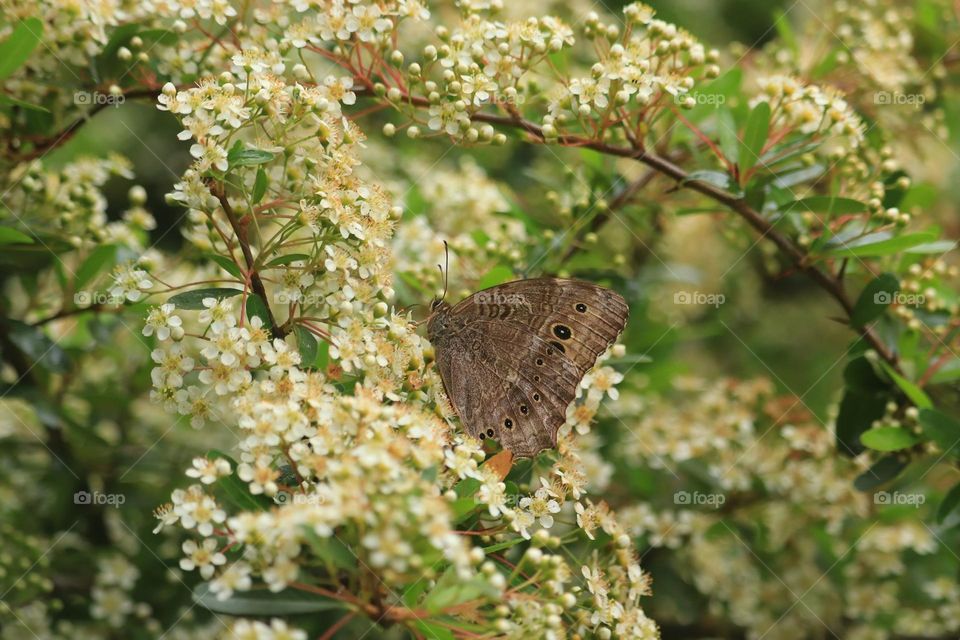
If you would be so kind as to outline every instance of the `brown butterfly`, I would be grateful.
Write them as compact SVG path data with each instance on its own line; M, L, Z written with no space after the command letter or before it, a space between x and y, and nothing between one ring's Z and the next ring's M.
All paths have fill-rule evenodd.
M440 298L433 300L426 334L435 348L436 362L447 395L468 433L481 439L493 438L517 457L532 457L542 450L556 447L558 429L565 423L567 407L574 398L579 382L604 351L614 343L626 324L629 309L623 297L608 289L580 280L547 277L509 282L480 291L452 306Z

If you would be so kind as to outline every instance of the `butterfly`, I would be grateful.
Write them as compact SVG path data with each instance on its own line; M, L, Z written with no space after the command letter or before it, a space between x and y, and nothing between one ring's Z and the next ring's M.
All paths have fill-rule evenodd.
M493 438L516 457L533 457L542 450L556 447L558 429L564 424L568 405L575 397L578 384L600 355L614 343L626 325L629 310L625 299L616 292L582 280L546 277L510 282L479 291L452 306L441 297L432 302L426 333L435 350L436 364L447 395L467 432L480 439Z

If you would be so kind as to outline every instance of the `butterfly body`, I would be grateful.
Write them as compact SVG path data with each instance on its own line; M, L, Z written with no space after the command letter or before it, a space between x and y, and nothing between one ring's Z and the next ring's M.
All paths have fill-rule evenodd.
M451 403L469 434L481 439L494 438L517 457L532 457L542 450L555 447L559 427L565 422L567 405L575 398L577 385L603 352L616 340L625 325L629 309L621 295L591 283L573 279L539 278L510 282L477 292L453 306L441 301L434 303L427 329L428 338L434 346L438 370Z

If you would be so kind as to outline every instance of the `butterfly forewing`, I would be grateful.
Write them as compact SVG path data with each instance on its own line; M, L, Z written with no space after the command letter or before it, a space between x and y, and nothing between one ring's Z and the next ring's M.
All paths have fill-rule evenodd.
M624 327L629 309L620 294L590 283L571 279L543 278L511 282L475 293L452 308L442 310L437 319L431 319L427 334L435 347L437 363L447 394L468 432L479 438L493 437L519 457L529 457L556 444L557 429L564 423L568 404L574 399L577 385L596 360L615 340Z

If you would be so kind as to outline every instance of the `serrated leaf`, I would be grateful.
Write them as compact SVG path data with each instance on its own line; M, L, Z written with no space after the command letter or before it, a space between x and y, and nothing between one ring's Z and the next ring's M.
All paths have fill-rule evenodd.
M872 465L869 469L858 476L854 481L854 487L858 490L864 492L870 491L896 478L907 466L907 462L902 460L896 456L885 456Z
M933 408L921 409L919 416L919 423L925 435L936 443L944 453L958 453L957 447L960 442L960 421Z
M177 294L169 298L167 302L174 304L178 308L188 310L199 310L204 308L202 300L206 298L214 298L218 300L238 295L244 292L240 289L214 287L188 291Z
M477 286L478 290L486 289L515 279L514 273L509 267L502 265L497 265L487 272L480 280Z
M899 290L899 283L896 277L888 273L883 273L866 285L855 303L851 318L851 325L855 328L863 327L882 315L893 300Z
M921 441L920 438L910 431L902 427L887 426L870 429L861 434L860 439L862 443L867 447L874 450L886 452L897 451L911 447Z
M0 44L0 81L5 80L26 62L41 40L43 32L43 23L37 18L31 17L19 22L9 37Z
M17 244L34 244L35 240L28 235L18 230L8 226L0 226L0 245Z
M287 589L277 593L262 589L234 593L228 598L221 600L210 589L209 583L202 583L193 590L193 600L199 605L215 613L237 616L283 616L312 613L346 608L345 604L340 601L324 598L318 595L292 589Z
M741 176L746 174L758 161L768 136L771 112L769 102L761 101L754 106L748 117L738 155L738 165L741 172Z
M960 483L958 483L944 496L937 510L936 519L938 523L942 523L960 504Z

